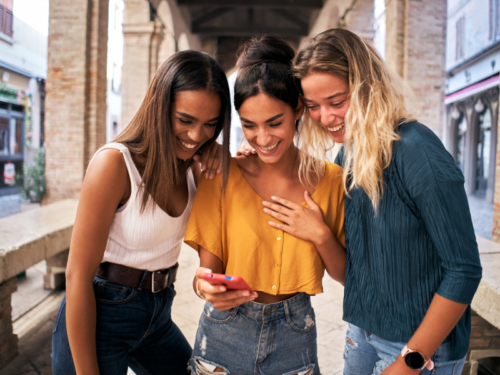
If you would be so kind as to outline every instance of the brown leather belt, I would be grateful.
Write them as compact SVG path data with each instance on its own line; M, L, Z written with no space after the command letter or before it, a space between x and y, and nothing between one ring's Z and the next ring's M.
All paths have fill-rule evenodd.
M176 279L176 275L179 264L177 263L170 268L151 272L151 271L140 270L126 266L108 262L101 263L96 273L97 276L115 283L122 285L136 288L149 289L154 293L156 293L167 288L174 283Z

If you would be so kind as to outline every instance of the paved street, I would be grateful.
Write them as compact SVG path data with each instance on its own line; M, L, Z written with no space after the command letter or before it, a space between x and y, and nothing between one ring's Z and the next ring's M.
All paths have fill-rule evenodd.
M35 308L27 312L14 322L14 330L20 337L19 347L20 355L5 368L0 371L0 375L51 375L50 361L51 341L52 328L56 319L57 309L65 293L52 293ZM342 371L342 357L346 324L341 320L343 291L342 286L325 277L324 281L325 293L312 298L316 310L318 333L319 359L323 374L332 375L340 375ZM197 298L191 287L192 278L198 263L197 253L185 245L181 251L180 268L176 284L177 296L174 302L173 313L173 319L184 333L191 344L193 344L199 319L203 305L203 301ZM28 272L28 277L37 277L36 269ZM17 315L22 314L20 306L14 306ZM25 293L28 289L20 286L20 292ZM14 303L17 304L14 296Z

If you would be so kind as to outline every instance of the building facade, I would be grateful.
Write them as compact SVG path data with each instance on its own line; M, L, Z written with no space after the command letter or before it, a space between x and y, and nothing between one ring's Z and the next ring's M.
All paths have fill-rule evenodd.
M23 162L31 162L37 149L44 145L44 116L45 82L47 67L47 36L40 33L23 21L15 16L13 10L14 0L0 0L0 170L2 174L0 181L0 196L17 193L16 178L22 171Z
M446 63L447 78L446 83L446 123L444 137L445 144L464 174L466 191L470 196L493 204L495 192L495 177L497 142L500 58L500 0L448 0Z

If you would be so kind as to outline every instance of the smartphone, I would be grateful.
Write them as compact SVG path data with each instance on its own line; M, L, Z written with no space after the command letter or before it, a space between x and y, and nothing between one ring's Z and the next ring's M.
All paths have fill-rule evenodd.
M230 276L222 274L212 273L204 273L199 277L207 281L213 285L224 285L227 289L236 290L247 290L251 293L253 291L249 285L240 277L236 276Z

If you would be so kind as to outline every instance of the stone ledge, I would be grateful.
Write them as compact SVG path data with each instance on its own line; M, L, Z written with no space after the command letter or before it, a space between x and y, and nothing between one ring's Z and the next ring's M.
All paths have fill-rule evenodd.
M70 241L75 218L78 200L74 199L66 199L31 210L0 219L0 284L39 262L49 258L69 248Z
M500 244L481 237L477 236L477 241L479 249L481 264L483 268L483 276L477 291L471 305L472 309L479 315L495 327L500 329Z

